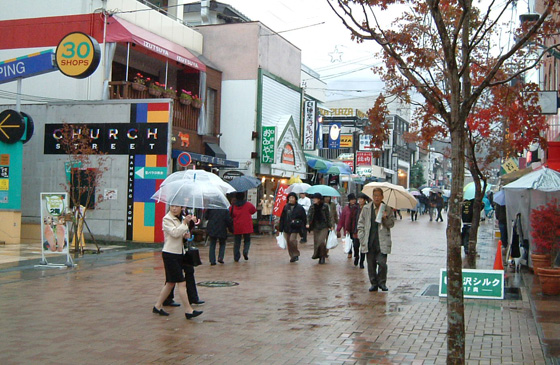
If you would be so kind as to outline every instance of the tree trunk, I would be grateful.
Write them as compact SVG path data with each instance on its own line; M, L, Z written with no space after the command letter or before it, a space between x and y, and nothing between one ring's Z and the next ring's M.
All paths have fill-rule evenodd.
M451 123L451 138L452 148L451 155L453 163L452 170L452 180L451 195L449 201L449 206L447 232L447 271L448 279L447 286L448 290L447 303L448 326L447 333L447 364L463 364L465 357L465 336L463 296L462 273L461 242L460 228L461 224L461 206L464 180L465 150L465 137L463 125L459 120L463 118L456 117Z

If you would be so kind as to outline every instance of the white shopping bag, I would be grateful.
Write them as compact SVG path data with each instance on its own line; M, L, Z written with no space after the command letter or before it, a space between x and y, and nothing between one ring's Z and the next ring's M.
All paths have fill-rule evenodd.
M352 240L350 234L346 234L346 235L343 239L344 249L344 253L350 253L352 249Z
M328 249L332 249L338 246L338 240L336 234L334 230L331 230L329 233L327 240L326 248Z
M284 233L279 233L279 234L276 238L278 246L282 249L286 249L287 246L285 238L283 234Z

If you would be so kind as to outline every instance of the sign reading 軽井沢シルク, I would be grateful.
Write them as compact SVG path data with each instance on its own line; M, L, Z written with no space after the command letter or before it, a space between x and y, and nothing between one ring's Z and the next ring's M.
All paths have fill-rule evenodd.
M463 285L463 294L465 298L496 299L504 299L504 272L501 270L486 270L462 269ZM440 269L439 296L447 296L447 273L446 269Z

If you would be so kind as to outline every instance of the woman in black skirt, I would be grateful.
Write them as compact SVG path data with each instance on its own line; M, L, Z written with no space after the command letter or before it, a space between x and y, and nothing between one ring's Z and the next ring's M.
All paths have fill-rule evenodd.
M182 268L183 256L183 237L188 236L189 232L188 223L195 218L190 215L181 218L182 206L171 205L169 211L163 219L164 243L162 254L166 277L166 282L160 293L157 302L153 308L153 312L166 317L170 314L162 309L163 303L175 286L179 288L178 293L185 310L185 315L187 319L193 318L203 313L202 311L194 311L189 303L186 291L186 283Z

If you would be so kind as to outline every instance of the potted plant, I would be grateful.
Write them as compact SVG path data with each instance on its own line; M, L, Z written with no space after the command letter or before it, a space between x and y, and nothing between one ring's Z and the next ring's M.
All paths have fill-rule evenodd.
M144 77L141 73L137 73L134 78L133 80L132 87L134 90L141 91L145 91L147 88L147 83L149 83L150 79L148 78L144 78Z
M202 101L198 95L194 95L192 98L192 106L196 108L201 108L202 106Z
M169 87L164 85L163 86L163 96L167 98L175 99L176 97L176 91L170 85Z
M191 104L193 99L191 91L187 91L183 89L182 88L179 98L179 102L184 105L189 105Z
M161 96L162 92L163 94L164 86L157 81L155 82L150 83L148 90L149 94L157 97Z
M530 219L532 231L531 233L535 247L535 252L538 254L549 255L552 259L552 266L550 262L542 267L535 268L535 262L534 255L531 256L533 263L534 270L539 277L543 294L550 295L556 295L560 294L560 268L550 268L558 262L560 251L560 204L555 198L553 200L531 211Z

